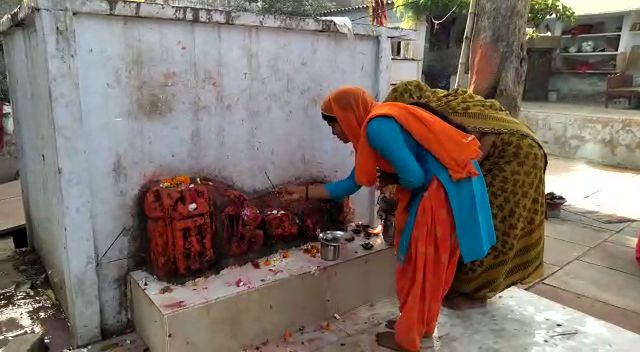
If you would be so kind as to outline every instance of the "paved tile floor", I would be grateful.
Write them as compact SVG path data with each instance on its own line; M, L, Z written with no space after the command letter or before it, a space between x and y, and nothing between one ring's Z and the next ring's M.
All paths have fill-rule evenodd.
M640 267L635 259L635 247L640 229L640 222L613 224L606 224L575 213L564 211L561 218L548 220L546 228L545 260L547 272L544 279L528 287L529 291L640 334ZM562 194L567 198L570 204L579 208L636 219L640 219L640 207L637 202L640 197L640 172L587 165L581 162L552 158L547 175L547 190Z
M640 228L640 222L607 224L571 211L563 211L561 218L549 220L546 225L545 278L524 288L531 292L561 304L636 333L640 333L640 268L635 260L634 250ZM640 172L593 166L581 162L551 158L547 176L547 190L562 194L576 207L640 220L640 207L637 202L640 197ZM131 346L120 346L112 350L143 350L135 344ZM345 341L339 347L344 347L353 341ZM392 308L389 314L396 314ZM105 348L103 343L100 350Z
M444 309L440 315L435 339L423 339L423 351L452 352L509 351L563 351L567 352L604 351L633 351L640 340L640 336L634 333L576 311L517 288L511 288L492 300L486 308L460 312L456 312ZM279 352L383 352L388 350L377 346L375 336L376 332L385 331L385 321L396 317L398 308L396 300L389 300L361 307L336 319L313 326L300 327L292 336L287 335L266 341L256 346L248 346L244 351Z

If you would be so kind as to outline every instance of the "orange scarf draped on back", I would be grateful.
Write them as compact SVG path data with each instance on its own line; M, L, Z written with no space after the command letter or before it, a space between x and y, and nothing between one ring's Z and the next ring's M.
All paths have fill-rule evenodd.
M372 118L385 116L394 118L404 129L408 131L417 142L428 151L447 168L453 180L457 180L478 175L478 171L474 168L473 161L479 159L481 154L479 142L476 138L454 128L436 116L417 107L399 103L389 103L377 104L369 94L361 88L355 87L344 87L333 92L322 102L321 112L335 117L343 130L352 143L356 151L355 174L357 183L363 186L374 186L377 178L377 168L392 172L392 167L386 161L382 160L370 146L366 137L366 125Z

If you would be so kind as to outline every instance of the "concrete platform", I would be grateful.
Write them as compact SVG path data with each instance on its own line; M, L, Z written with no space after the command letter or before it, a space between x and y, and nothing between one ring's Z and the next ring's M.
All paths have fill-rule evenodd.
M22 201L22 195L20 185L20 181L14 181L3 184L0 184L0 234L12 231L20 228L25 225L25 218L24 209Z
M640 159L637 152L640 147L640 110L636 109L605 108L599 105L556 103L540 103L524 102L520 116L536 133L551 154L572 159L581 159L606 165L634 169L640 169Z
M150 352L138 334L134 332L125 335L112 338L108 340L97 343L87 347L72 350L68 352Z
M280 253L269 258L271 265L256 269L250 264L240 267L229 268L214 276L198 279L181 286L177 286L158 281L144 271L137 271L130 274L130 287L134 322L137 331L152 352L179 351L238 351L247 346L281 334L286 330L296 331L302 324L314 324L322 320L330 319L334 314L342 314L363 305L374 303L394 296L395 255L393 249L387 248L381 238L376 238L374 250L366 251L360 245L363 240L359 238L354 242L342 246L340 261L328 262L319 258L312 258L300 249L290 250L285 257Z
M517 288L513 288L506 291L490 302L487 308L461 312L442 310L434 342L424 339L423 345L434 344L435 348L422 348L424 350L447 352L506 351L561 351L565 352L610 351L635 351L640 343L640 335L633 333ZM398 309L396 300L386 300L373 305L363 306L341 317L341 320L333 320L300 329L286 341L280 336L275 335L269 340L261 344L245 349L245 351L278 352L298 351L351 352L381 352L390 351L376 346L375 333L385 330L384 325L385 321L396 317Z

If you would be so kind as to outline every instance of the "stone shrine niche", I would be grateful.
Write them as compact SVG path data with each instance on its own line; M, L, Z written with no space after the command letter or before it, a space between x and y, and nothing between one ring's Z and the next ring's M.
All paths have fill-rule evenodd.
M258 258L265 257L280 250L316 241L319 231L344 229L349 221L352 213L348 200L339 202L315 200L283 200L271 191L252 194L237 189L221 181L204 177L179 176L171 179L149 181L141 191L143 240L147 266L152 274L165 281L180 282L210 271L218 271L231 265L242 265Z

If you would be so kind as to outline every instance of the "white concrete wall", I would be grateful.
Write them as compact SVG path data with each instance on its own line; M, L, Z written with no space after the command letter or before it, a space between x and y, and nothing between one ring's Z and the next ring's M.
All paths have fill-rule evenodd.
M5 37L10 89L17 133L21 152L21 179L30 242L40 254L58 298L64 306L74 333L75 342L79 344L91 341L100 336L98 295L92 235L90 229L78 225L79 220L89 223L90 218L81 211L83 198L73 191L82 187L82 183L75 180L75 171L78 160L70 148L74 142L69 135L73 130L66 120L74 115L68 110L79 105L68 92L66 85L74 82L69 66L57 59L56 49L67 50L64 43L51 43L58 38L42 36L47 32L52 33L56 31L56 23L61 19L52 13L44 12L39 16L33 16L31 25L10 31Z
M0 106L4 106L4 110L0 117L0 122L4 128L0 128L2 134L3 146L0 146L0 183L3 183L15 180L15 177L18 170L18 151L16 137L9 125L12 124L11 111L10 105L6 104L2 101L0 102ZM4 76L6 72L6 66L3 53L1 39L0 42L0 76ZM3 5L0 0L0 17L3 12ZM0 93L0 100L3 99L2 93ZM7 3L4 7L10 7ZM0 85L4 85L4 83L0 81ZM4 90L4 87L0 87L0 90Z
M558 91L560 100L569 101L603 101L606 87L607 74L587 74L565 73L555 73L550 78L550 90L554 90ZM621 32L619 47L619 51L628 55L631 49L635 45L640 45L640 33L629 32L633 23L640 21L640 11L631 11L625 13L603 14L599 15L579 16L576 24L570 25L564 25L564 29L569 29L578 24L604 22L604 26L605 32ZM563 24L550 17L541 27L542 29L547 22L554 30L554 35L561 35L563 28ZM636 72L630 72L633 73L637 82L640 82L640 73ZM565 38L562 44L567 45L569 39ZM557 60L558 66L562 60L559 55ZM594 38L601 41L605 38Z
M391 71L391 82L397 82L407 80L417 80L421 79L423 68L423 59L427 51L425 45L427 26L426 22L417 25L416 32L416 40L397 40L402 42L402 57L399 59L394 59ZM359 24L371 26L368 7L332 12L326 16L347 17L355 24ZM394 28L398 28L402 24L402 20L393 9L393 4L387 4L388 12L387 10L388 21L386 26ZM418 67L415 73L414 67ZM415 60L412 64L410 60Z
M0 148L0 183L9 182L15 180L19 168L18 164L19 164L17 141L15 133L9 131L5 125L4 132L0 132L4 134L3 138L4 146ZM11 116L5 113L5 117L2 122L4 125L13 124Z
M347 84L361 85L373 93L377 83L372 72L376 65L377 42L364 36L350 42L341 34L326 34L233 26L196 25L188 23L78 15L75 19L82 112L85 117L83 132L86 136L92 198L101 200L92 204L93 228L97 253L104 253L119 233L133 227L134 199L141 185L153 175L200 174L215 175L231 181L243 189L266 188L269 184L263 172L267 171L275 183L291 182L299 178L328 177L334 179L347 174L352 164L351 149L335 140L319 115L318 107L324 96L336 87ZM124 304L122 280L128 269L126 258L132 255L130 241L123 239L116 242L99 267L103 326L116 329L125 318L124 311L116 309Z
M558 92L559 100L564 101L595 102L601 101L604 107L604 93L606 89L606 81L609 74L591 74L559 73L555 73L550 76L549 89L554 90Z
M31 237L32 245L42 252L41 258L46 266L52 268L49 278L56 292L66 292L65 286L64 231L61 221L63 208L50 204L62 204L60 186L57 182L58 165L55 144L54 122L49 109L50 103L48 85L48 71L45 58L43 38L37 35L35 27L23 30L14 30L4 36L5 53L7 64L11 69L9 80L14 115L19 116L39 117L37 118L15 118L16 131L19 135L18 142L24 146L21 160L23 172L21 179L29 230L33 233L47 233L48 236ZM66 293L58 297L65 303ZM23 145L28 144L28 149Z
M571 106L567 105L565 110L550 109L543 104L525 104L520 116L537 135L549 153L566 158L587 160L599 164L632 169L640 169L640 160L639 156L640 144L640 120L634 117L626 116L617 117L612 113L602 114L595 109L591 111L575 111Z
M419 80L421 76L421 61L415 60L410 60L394 59L392 63L391 73L391 77L392 83L396 83L401 81L412 80Z
M625 16L624 20L623 31L623 35L621 41L620 50L625 52L627 55L627 59L630 54L633 47L636 46L640 46L640 31L631 31L633 24L640 22L640 10L638 11L631 12ZM637 68L640 67L640 63L630 64L629 62L628 72L634 75L636 85L640 85L640 73Z
M142 183L155 176L200 173L224 178L245 189L251 190L269 187L263 172L267 171L276 184L314 178L336 179L347 174L353 163L353 149L336 141L319 115L319 103L330 90L346 84L362 86L378 97L387 95L391 62L388 38L359 33L353 41L333 29L330 23L306 19L226 13L188 8L179 10L148 4L69 1L65 7L51 1L48 9L32 13L24 25L7 31L8 62L18 131L25 154L22 164L31 238L53 276L54 287L69 316L78 345L101 338L100 331L117 332L127 324L125 276L134 253L136 198ZM357 202L360 218L372 215L372 193L364 192ZM14 24L5 20L0 29ZM377 33L366 27L364 33Z

